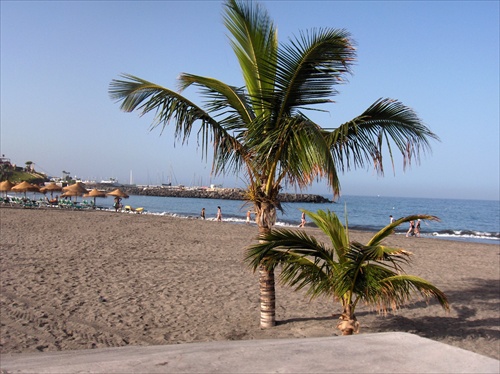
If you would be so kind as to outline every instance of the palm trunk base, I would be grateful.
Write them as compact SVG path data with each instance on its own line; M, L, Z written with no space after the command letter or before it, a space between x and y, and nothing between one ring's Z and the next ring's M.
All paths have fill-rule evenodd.
M344 313L339 317L339 321L337 325L337 328L341 331L342 335L353 335L353 333L358 333L360 328L359 327L360 325L355 316L356 315L351 316L345 313Z
M275 316L275 289L274 270L267 270L263 265L259 269L260 297L260 328L268 328L272 327L276 325Z

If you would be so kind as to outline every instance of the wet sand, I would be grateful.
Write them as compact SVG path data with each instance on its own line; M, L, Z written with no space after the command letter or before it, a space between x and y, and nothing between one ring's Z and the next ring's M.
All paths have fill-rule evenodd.
M301 292L295 292L287 287L277 286L277 327L264 330L259 328L259 300L258 277L243 262L244 248L254 242L257 232L256 226L160 216L91 211L0 208L1 231L0 236L0 324L0 353L68 350L136 345L155 345L228 340L318 337L339 335L336 325L340 307L327 299L310 300ZM409 332L500 360L500 246L423 238L406 238L402 235L393 235L388 242L414 252L413 261L407 272L429 280L446 293L451 304L451 310L448 314L433 300L429 305L418 299L399 311L382 316L363 306L358 307L357 317L361 325L361 334L392 331ZM351 232L351 238L364 242L372 235L364 232ZM309 233L322 237L317 229L306 228Z

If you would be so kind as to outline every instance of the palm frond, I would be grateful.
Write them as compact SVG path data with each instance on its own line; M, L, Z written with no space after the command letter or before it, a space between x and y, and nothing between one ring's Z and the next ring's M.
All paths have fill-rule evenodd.
M280 51L276 76L276 94L280 107L278 119L288 115L299 108L310 109L313 105L331 102L331 98L336 94L335 85L346 81L345 76L351 72L350 67L355 59L355 50L348 31L333 29L323 29L319 28L300 33L299 37L290 40L290 45L283 45Z
M389 266L398 271L402 270L399 264L409 264L409 257L412 253L401 248L397 248L380 245L366 245L356 242L351 242L348 251L345 256L348 260L361 266L364 264L372 262L377 262L381 264L386 264L383 266Z
M399 296L394 301L393 307L398 307L409 301L413 292L417 292L418 293L427 300L432 298L436 299L445 310L449 310L449 303L445 294L431 283L422 278L410 275L394 275L396 276L389 277L380 282L387 289L389 293L394 294Z
M344 171L359 167L363 168L366 164L370 164L382 175L384 171L382 154L384 144L388 147L390 158L393 163L391 141L403 156L404 162L403 167L410 165L413 161L420 162L420 154L431 150L429 139L440 140L437 136L428 129L412 109L395 100L389 99L379 99L373 104L361 115L335 129L326 135L337 166L340 170Z
M338 271L335 278L332 281L332 294L339 298L349 297L350 299L354 295L359 299L364 301L369 304L370 302L384 296L380 291L379 281L386 278L397 274L394 270L387 266L383 266L376 262L370 263L365 263L357 261L346 261L338 265Z
M406 222L415 221L419 219L423 220L436 221L441 221L438 217L430 215L424 215L419 214L415 215L412 215L400 218L396 220L391 224L386 226L374 235L366 245L373 246L378 245L385 239L395 231L395 228Z
M279 185L284 181L302 188L309 186L316 178L327 177L328 183L336 189L340 187L334 163L329 152L329 148L323 137L322 131L316 124L301 116L286 118L281 122L279 127L266 130L268 119L259 117L249 126L245 143L255 157L254 161L270 177L275 185ZM275 187L270 182L267 189ZM266 136L261 135L265 132Z
M332 271L336 269L334 258L334 253L306 233L284 229L278 229L264 235L259 236L260 243L252 246L247 249L245 260L250 264L254 271L262 264L269 269L273 269L282 264L282 268L279 277L282 284L290 286L297 290L307 287L307 293L312 298L324 294L328 294L331 290Z
M247 102L247 98L243 90L230 86L225 83L213 78L205 77L183 73L179 79L180 84L179 86L182 91L193 84L201 88L203 95L206 97L207 111L211 113L215 113L214 116L223 117L219 122L226 123L226 130L232 123L231 130L240 130L246 128L255 116Z
M281 146L274 154L279 164L276 180L278 184L285 180L293 185L297 185L301 189L310 186L313 182L319 178L326 178L327 184L335 191L340 191L340 183L334 161L329 152L329 148L322 133L322 129L318 125L311 121L306 117L299 114L284 122L287 124L280 126L279 134L276 145L281 144Z
M294 231L287 229L276 229L259 236L259 243L248 247L246 251L245 259L249 264L251 268L255 271L263 260L265 258L269 266L274 267L287 261L290 255L300 257L304 257L314 255L325 261L332 262L332 254L324 245L318 242L315 238L310 236L306 233L301 231Z
M380 265L376 263L373 263L362 267L362 271L354 277L355 270L345 265L338 273L332 288L335 294L341 295L346 294L350 291L361 301L381 312L385 312L389 309L395 310L408 303L414 298L416 293L426 299L435 298L445 310L449 310L449 304L445 294L429 282L421 278L415 276L398 274L392 269Z
M309 257L299 256L294 253L290 253L290 258L283 263L281 273L279 274L279 278L282 284L292 287L296 290L300 290L307 287L306 293L312 298L327 294L327 295L331 294L331 281L332 277L331 272L336 267L333 267L318 257Z
M230 42L234 52L238 59L245 81L247 90L252 100L254 110L256 114L261 114L267 105L262 100L264 92L269 92L273 91L274 79L265 79L262 75L264 71L269 75L275 68L277 56L278 44L277 32L267 12L262 5L244 1L228 0L226 3L226 11L224 15L224 24L232 36Z
M329 210L324 211L319 209L316 213L301 209L314 223L320 229L328 236L336 253L338 259L340 262L344 258L345 254L349 249L349 237L347 231L340 220L337 215Z
M121 109L128 112L138 110L141 116L151 112L156 114L150 130L160 126L162 131L169 124L171 120L175 121L175 139L183 142L187 142L196 121L200 121L200 127L198 131L198 138L201 142L202 151L205 159L210 145L213 145L214 155L214 170L215 175L229 168L238 170L244 156L244 146L224 127L224 123L215 120L210 114L199 107L180 94L132 75L122 75L123 80L112 80L109 91L111 98L122 102ZM206 78L189 75L184 75L182 82L187 87L189 79L191 83L197 82L197 85L212 84L206 88L217 87L230 96L231 89L221 84L217 86L217 81ZM237 95L233 93L232 98L235 103Z
M130 112L138 110L142 116L150 112L155 112L155 117L150 129L162 126L162 131L172 118L176 120L176 137L184 142L189 138L192 129L193 123L199 120L204 124L209 123L217 127L217 122L212 119L209 114L183 96L173 91L132 75L124 74L121 79L115 79L111 81L109 88L109 93L111 98L122 103L120 107L123 111Z
M245 143L245 139L247 128L253 120L254 115L247 101L246 96L242 89L230 86L216 79L189 74L182 74L179 79L180 83L179 87L183 90L192 85L199 87L201 93L206 99L206 109L217 121L218 125L217 129L223 129L219 136L214 136L213 145L214 153L213 170L216 175L231 170L237 173L243 165L248 164L247 160L249 156L248 147Z

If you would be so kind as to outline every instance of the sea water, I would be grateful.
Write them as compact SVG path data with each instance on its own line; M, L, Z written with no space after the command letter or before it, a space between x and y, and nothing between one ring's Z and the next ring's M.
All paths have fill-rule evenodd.
M389 223L391 214L395 219L414 214L436 215L441 221L423 221L421 227L421 236L496 244L500 244L500 201L444 199L365 196L343 196L338 201L330 203L282 203L283 212L278 211L277 226L299 226L302 208L314 212L318 210L329 210L335 212L344 223L347 219L349 228L358 230L371 231L378 231ZM121 203L135 208L143 207L146 214L165 215L188 218L199 218L201 209L205 207L207 220L215 220L218 205L221 207L224 221L239 224L246 222L246 210L253 210L252 206L242 201L213 199L168 197L144 196L132 195ZM97 204L107 209L112 209L113 199L109 198L97 199ZM397 232L402 235L407 231L408 226L400 226Z

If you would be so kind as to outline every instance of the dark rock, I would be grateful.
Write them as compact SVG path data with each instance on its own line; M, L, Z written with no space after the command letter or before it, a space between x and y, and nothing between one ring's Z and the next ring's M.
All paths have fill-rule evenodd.
M154 196L171 197L201 198L216 199L241 200L245 200L244 195L244 190L237 188L224 188L206 189L202 188L194 189L188 189L179 187L153 186L155 187L121 186L120 189L130 195ZM328 203L332 201L320 195L308 194L298 194L284 193L279 195L280 202L297 202L320 203ZM101 190L111 190L117 188L104 185L98 185L97 188Z

